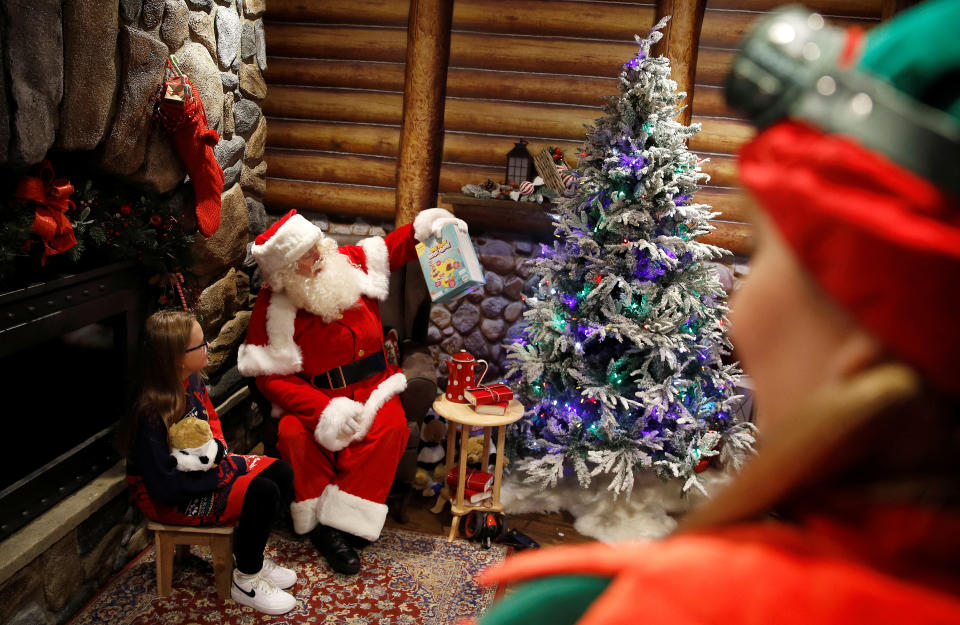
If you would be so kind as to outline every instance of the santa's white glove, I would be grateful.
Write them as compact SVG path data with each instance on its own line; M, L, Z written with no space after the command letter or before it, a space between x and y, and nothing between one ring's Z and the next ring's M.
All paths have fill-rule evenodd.
M421 211L414 220L414 236L416 240L423 242L432 235L439 237L442 229L447 225L452 224L461 232L466 234L468 231L466 222L453 216L448 210L441 208L432 208Z
M356 415L353 415L344 420L340 427L340 435L345 438L349 439L362 430L362 425L361 412ZM363 420L365 420L366 416L365 414Z
M364 405L346 397L338 397L331 400L322 412L314 433L316 441L325 448L331 451L339 451L345 448L361 430L365 433L363 419Z

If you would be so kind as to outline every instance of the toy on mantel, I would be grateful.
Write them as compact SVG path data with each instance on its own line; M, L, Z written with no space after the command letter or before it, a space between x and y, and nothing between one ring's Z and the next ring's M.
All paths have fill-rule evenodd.
M538 176L532 181L524 181L512 184L499 184L489 179L481 185L469 184L462 187L460 191L466 195L480 198L512 200L519 202L532 202L540 204L545 202L549 202L559 194L546 184L542 177Z

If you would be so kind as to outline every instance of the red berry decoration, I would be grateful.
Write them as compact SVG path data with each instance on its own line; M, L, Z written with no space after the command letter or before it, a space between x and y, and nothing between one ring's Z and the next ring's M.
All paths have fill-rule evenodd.
M128 204L124 204L120 206L119 210L121 214L125 216L129 216L131 214L132 210L130 205Z
M150 224L155 227L159 227L162 223L161 217L157 214L152 214L149 219Z

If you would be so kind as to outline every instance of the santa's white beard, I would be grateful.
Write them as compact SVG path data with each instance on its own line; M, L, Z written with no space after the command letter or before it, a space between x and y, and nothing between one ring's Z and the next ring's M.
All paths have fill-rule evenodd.
M351 262L348 257L342 254L334 248L325 250L321 269L311 277L302 276L292 269L281 271L273 282L278 285L296 307L318 316L326 323L336 320L342 312L358 304L363 292L362 285L368 279L365 273Z

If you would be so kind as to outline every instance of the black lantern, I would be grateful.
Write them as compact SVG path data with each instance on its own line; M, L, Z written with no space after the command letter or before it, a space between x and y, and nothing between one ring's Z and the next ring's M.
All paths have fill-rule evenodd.
M515 185L525 181L532 181L535 171L533 158L526 147L527 141L521 138L519 142L515 143L515 147L507 154L506 183Z

